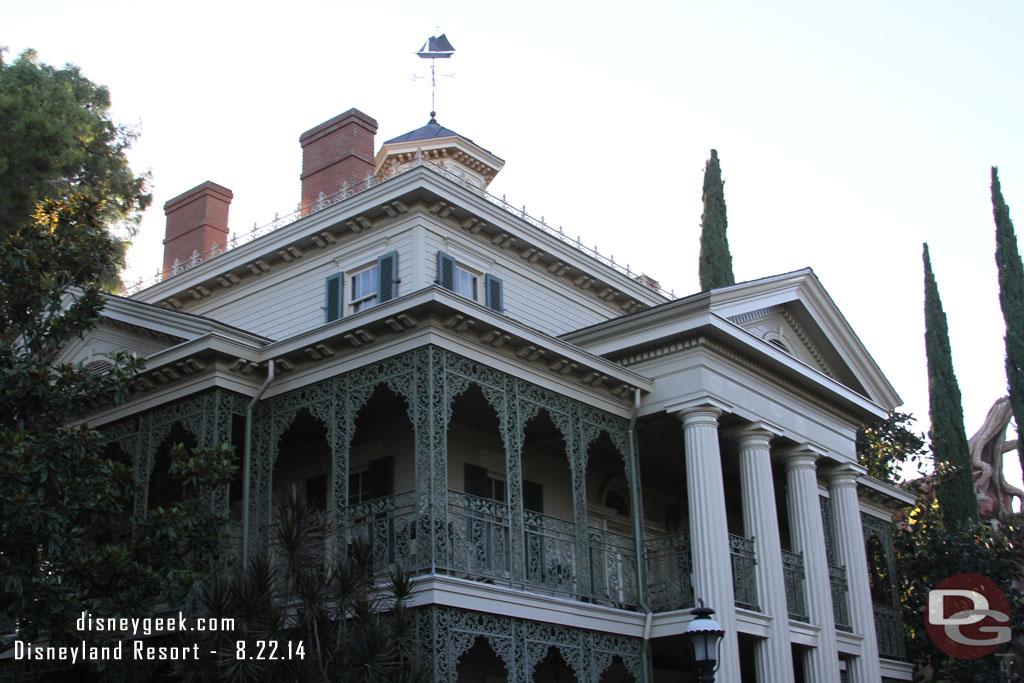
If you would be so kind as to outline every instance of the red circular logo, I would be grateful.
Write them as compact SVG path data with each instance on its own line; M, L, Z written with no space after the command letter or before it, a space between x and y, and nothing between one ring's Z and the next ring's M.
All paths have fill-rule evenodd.
M926 630L933 642L939 649L953 657L965 659L976 659L987 655L1011 639L1009 602L1004 593L996 583L985 577L975 574L958 574L945 579L934 589L929 591L926 618Z

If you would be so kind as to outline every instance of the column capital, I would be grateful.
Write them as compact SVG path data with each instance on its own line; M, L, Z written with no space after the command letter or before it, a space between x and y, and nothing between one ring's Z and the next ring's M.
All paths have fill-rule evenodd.
M834 466L827 468L823 473L831 488L841 488L845 487L856 488L857 480L859 477L866 474L866 468L858 464L850 463L841 463Z
M825 454L824 449L809 443L800 444L780 449L775 452L778 458L783 461L788 471L800 469L805 469L816 470L816 461Z
M730 410L731 406L714 398L705 396L694 400L671 405L666 408L666 412L674 415L685 424L714 422L717 426L717 419L722 413Z
M759 445L767 449L769 440L782 434L782 429L770 423L763 421L754 421L746 424L736 426L724 431L723 436L739 441L740 448Z

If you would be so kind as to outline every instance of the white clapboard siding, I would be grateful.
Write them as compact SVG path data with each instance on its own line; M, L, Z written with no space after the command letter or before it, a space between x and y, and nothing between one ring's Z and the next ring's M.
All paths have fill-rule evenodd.
M406 231L396 235L372 234L352 240L347 240L323 250L310 251L302 258L289 263L279 263L268 273L244 281L232 288L218 290L211 296L193 303L186 302L185 310L277 340L286 339L324 324L325 283L328 276L372 264L381 255L393 251L398 253L398 297L410 293L413 272L412 243ZM344 286L346 301L346 316L350 284L347 280Z
M483 274L489 273L501 279L503 284L504 314L537 330L554 336L623 315L621 307L599 300L593 293L584 291L566 279L553 276L542 267L528 262L511 251L499 249L486 240L478 239L467 233L451 230L432 224L427 229L424 244L426 267L430 284L437 281L437 252L441 251L452 256L458 264ZM483 283L482 276L478 285L482 292ZM483 296L481 292L478 303L483 303Z

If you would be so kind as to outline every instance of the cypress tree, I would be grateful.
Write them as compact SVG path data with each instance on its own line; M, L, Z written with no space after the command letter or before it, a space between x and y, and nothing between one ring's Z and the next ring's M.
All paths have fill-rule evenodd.
M942 306L930 261L928 247L925 243L923 251L925 279L925 334L929 387L930 418L931 422L930 438L936 469L936 495L946 528L952 528L963 520L978 518L977 501L974 493L971 460L964 424L960 390L953 368L947 321Z
M726 235L727 227L726 205L724 198L724 184L721 178L721 172L717 151L712 148L710 158L706 165L702 194L704 210L702 215L699 272L701 290L706 291L735 283L732 268L732 260Z
M1021 419L1024 419L1024 271L1014 229L1007 206L1002 195L996 166L991 168L991 190L994 218L996 225L996 256L1000 293L1000 302L1006 328L1005 341L1005 363L1009 395L1014 414L1017 418L1019 433ZM1018 456L1024 468L1024 440L1018 438Z

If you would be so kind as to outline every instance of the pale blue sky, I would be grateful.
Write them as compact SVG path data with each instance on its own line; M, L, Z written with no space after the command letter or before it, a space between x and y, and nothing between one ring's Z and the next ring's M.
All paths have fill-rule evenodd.
M423 125L430 109L429 86L410 77L427 66L412 55L427 36L445 31L457 50L438 92L438 120L507 160L491 189L683 295L696 290L702 174L710 148L717 147L722 161L735 274L742 281L811 265L924 429L927 423L927 381L923 348L921 243L928 240L949 322L969 435L978 427L991 403L1004 392L1002 321L998 303L988 169L997 164L1011 214L1024 232L1024 65L1019 46L1024 30L1024 4L1017 2L534 2L378 2L202 3L186 0L154 10L136 2L56 2L6 7L0 41L14 53L33 46L47 63L75 62L89 78L111 87L117 120L140 124L141 136L131 156L138 169L152 168L154 199L129 260L132 277L151 277L161 262L164 201L209 178L234 190L230 224L239 232L293 210L299 197L300 133L354 105L379 120L378 142Z

